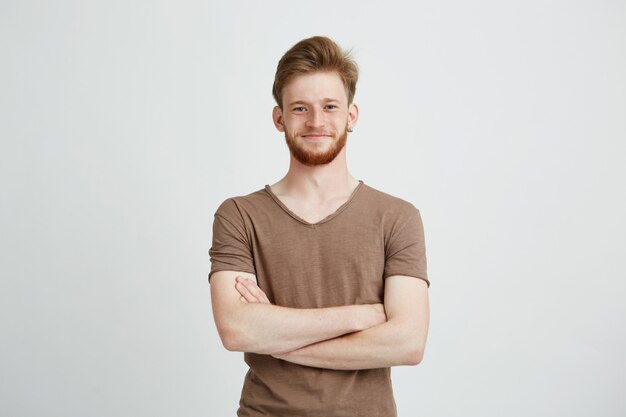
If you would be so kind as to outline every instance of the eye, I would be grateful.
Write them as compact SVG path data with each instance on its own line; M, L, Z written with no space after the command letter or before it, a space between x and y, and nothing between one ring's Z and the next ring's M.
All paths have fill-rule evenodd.
M293 108L293 111L296 112L304 112L306 109L302 106L297 107Z
M326 108L332 110L338 109L339 107L337 105L333 104L330 104L326 105Z

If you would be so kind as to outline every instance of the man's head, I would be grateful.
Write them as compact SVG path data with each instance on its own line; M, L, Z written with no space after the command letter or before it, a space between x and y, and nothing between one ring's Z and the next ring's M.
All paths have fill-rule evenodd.
M276 73L273 91L277 104L273 112L274 122L278 130L285 133L285 138L293 157L304 165L313 166L328 164L333 161L345 147L348 132L355 125L358 118L358 107L352 102L356 88L358 70L354 61L331 40L324 37L314 37L298 42L280 60Z

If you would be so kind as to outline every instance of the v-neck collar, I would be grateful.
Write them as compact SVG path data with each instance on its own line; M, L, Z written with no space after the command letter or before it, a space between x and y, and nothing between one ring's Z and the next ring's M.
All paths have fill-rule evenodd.
M269 195L286 213L299 222L309 227L314 228L331 220L337 216L349 206L359 192L364 186L364 182L358 179L359 183L352 192L348 200L339 207L332 213L319 221L315 223L311 223L303 219L289 209L274 193L271 189L270 185L268 184L265 185L265 190Z

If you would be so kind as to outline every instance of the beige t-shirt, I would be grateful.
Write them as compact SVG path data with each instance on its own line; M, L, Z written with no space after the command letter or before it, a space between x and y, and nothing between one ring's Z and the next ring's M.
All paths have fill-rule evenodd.
M360 181L348 200L333 213L317 223L309 223L290 211L273 193L269 185L248 195L226 199L219 207L214 216L212 246L209 252L211 263L209 282L212 273L223 269L254 273L260 286L272 304L295 308L318 308L357 304L383 303L384 279L393 275L405 275L425 280L428 285L423 228L419 211L411 203L377 190ZM242 391L238 416L325 417L395 417L396 413L389 368L346 371L303 366L261 354L244 353L244 360L249 365Z

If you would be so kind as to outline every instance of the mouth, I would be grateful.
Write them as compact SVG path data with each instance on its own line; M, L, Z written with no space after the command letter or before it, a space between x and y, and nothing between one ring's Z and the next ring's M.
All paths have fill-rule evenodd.
M310 134L302 135L303 138L313 140L318 140L326 138L332 138L332 135L326 134L316 133L312 133Z

